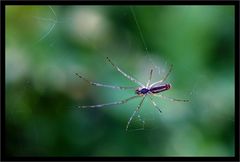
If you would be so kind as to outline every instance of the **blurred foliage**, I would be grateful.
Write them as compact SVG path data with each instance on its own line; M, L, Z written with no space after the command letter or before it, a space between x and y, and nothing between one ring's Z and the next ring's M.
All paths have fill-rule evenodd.
M11 156L171 156L234 156L234 19L234 8L230 6L132 6L70 6L6 6L6 138L7 154ZM137 78L145 84L149 76L150 69L154 68L153 81L160 80L169 69L169 65L173 63L173 69L167 81L172 84L172 89L163 93L164 95L175 98L190 99L189 103L173 102L159 98L153 98L162 110L161 114L156 110L149 100L144 101L140 114L145 121L145 129L125 132L127 122L140 101L139 99L133 100L126 104L98 109L78 109L77 105L92 105L122 100L134 95L133 90L123 91L90 86L75 75L76 71L91 80L102 83L115 85L134 86L135 84L125 78L114 69L106 60L106 55L126 72ZM141 128L141 124L136 116L131 125L131 129ZM149 59L151 58L159 69L153 67Z

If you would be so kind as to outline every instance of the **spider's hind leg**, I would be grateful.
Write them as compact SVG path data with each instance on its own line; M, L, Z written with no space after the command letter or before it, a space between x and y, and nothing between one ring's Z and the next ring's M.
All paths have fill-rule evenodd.
M189 100L187 99L178 99L165 96L164 96L160 94L155 94L153 95L161 98L166 99L167 99L171 101L178 102L189 102Z
M159 112L160 114L162 112L155 102L154 101L152 97L150 95L149 97L151 102L154 106Z

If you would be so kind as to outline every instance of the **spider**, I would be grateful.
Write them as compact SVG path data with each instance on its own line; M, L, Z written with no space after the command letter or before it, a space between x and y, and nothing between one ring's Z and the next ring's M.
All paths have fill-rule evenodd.
M172 70L173 65L171 65L169 70L166 74L161 80L154 83L150 84L152 77L153 69L150 70L150 75L148 80L146 86L134 78L124 72L117 66L107 57L108 62L119 72L125 77L135 83L139 85L139 87L135 87L117 86L103 84L91 81L82 76L77 73L75 73L78 77L82 79L89 84L95 86L110 88L122 90L135 89L135 95L129 98L119 101L109 103L94 105L82 106L78 106L78 108L98 108L102 107L115 105L124 104L133 99L137 98L142 97L142 99L129 119L126 126L126 131L128 131L129 126L133 118L139 111L146 97L148 96L150 100L153 105L160 113L162 112L155 102L154 101L152 97L153 96L159 97L164 99L168 99L171 101L178 101L187 102L190 100L182 99L177 99L164 96L160 93L164 91L168 90L171 88L171 84L165 83L164 82L167 78ZM138 118L140 118L140 115L138 115ZM143 120L143 124L144 126L144 122Z

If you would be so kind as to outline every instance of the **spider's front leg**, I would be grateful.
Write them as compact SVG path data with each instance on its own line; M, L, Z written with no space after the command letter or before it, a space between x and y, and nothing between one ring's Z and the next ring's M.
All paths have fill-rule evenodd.
M160 83L164 82L168 77L172 70L173 66L172 63L170 67L170 68L166 75L165 74L164 78L159 81L156 82L150 85L150 87L152 87L157 84Z
M130 76L124 72L110 60L108 56L107 59L113 67L125 77L130 80L139 85L142 87L144 87L144 85L140 82L134 78Z
M103 84L99 83L93 82L78 74L78 73L74 73L81 79L82 79L90 85L101 87L111 88L116 89L125 90L130 89L134 89L137 87L133 87L121 86L116 86Z

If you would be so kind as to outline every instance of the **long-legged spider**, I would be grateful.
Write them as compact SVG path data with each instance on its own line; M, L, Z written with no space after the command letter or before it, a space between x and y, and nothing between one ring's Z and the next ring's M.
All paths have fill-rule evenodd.
M94 105L82 106L78 106L78 108L98 108L107 106L123 104L128 102L128 101L139 97L143 97L135 110L129 119L127 124L126 127L126 131L128 131L129 126L133 118L139 111L144 101L147 96L149 97L151 102L156 109L161 113L160 109L154 101L152 97L153 96L159 97L164 99L168 99L172 101L178 101L187 102L190 100L181 99L177 99L164 96L159 93L165 91L171 88L171 85L167 83L164 83L171 71L173 66L171 65L169 70L166 74L161 80L154 83L150 84L152 77L153 69L151 69L149 78L147 83L146 86L134 78L124 72L117 66L107 57L107 59L115 69L119 72L125 77L135 83L139 85L141 87L133 87L117 86L109 85L93 82L83 77L77 73L75 73L77 76L85 81L89 84L95 86L110 88L122 90L135 89L135 93L136 95L126 99L120 101L109 103ZM137 118L140 118L139 114ZM143 123L144 125L144 120Z

